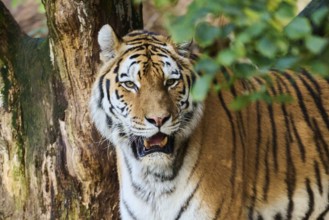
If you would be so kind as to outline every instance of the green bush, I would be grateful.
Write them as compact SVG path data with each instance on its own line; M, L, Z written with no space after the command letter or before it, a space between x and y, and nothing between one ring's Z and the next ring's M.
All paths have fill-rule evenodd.
M237 79L255 77L265 77L271 69L282 70L290 69L297 71L304 68L313 73L325 77L329 76L328 23L328 7L321 7L307 17L297 16L296 1L290 0L195 0L188 6L186 14L179 16L175 16L169 11L173 1L167 0L154 0L159 7L165 7L166 26L168 31L175 41L181 42L194 39L203 52L196 64L196 70L203 73L201 78L197 81L192 93L196 99L204 99L216 74L221 74L221 68L225 67L234 70L233 82L222 82L214 87L218 89L223 89L232 84ZM277 97L268 97L265 84L259 91L239 97L230 105L234 109L240 109L250 102L257 100L264 100L268 102L277 101L290 101L289 96L281 95ZM213 52L213 46L216 42L230 40L226 48ZM323 29L326 33L320 36L318 32L314 35L312 25L326 25ZM223 15L229 22L222 26L215 25L215 21Z

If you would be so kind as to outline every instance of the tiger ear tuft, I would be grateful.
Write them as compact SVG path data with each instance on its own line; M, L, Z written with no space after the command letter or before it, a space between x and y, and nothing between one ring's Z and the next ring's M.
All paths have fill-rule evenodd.
M185 42L177 44L176 43L176 47L178 54L180 54L182 56L186 57L190 57L191 53L192 55L193 45L193 40Z
M116 51L119 45L119 40L115 33L110 25L106 24L100 30L98 34L98 42L100 46L101 51L100 54L100 59L104 62L105 62L115 57L117 51Z

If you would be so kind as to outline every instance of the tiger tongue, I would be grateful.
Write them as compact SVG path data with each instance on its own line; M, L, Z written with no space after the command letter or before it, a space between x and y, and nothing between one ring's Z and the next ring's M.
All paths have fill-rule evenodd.
M157 146L162 148L163 147L167 144L168 139L167 136L161 133L159 133L147 139L144 139L144 145L146 149L149 149L154 146Z

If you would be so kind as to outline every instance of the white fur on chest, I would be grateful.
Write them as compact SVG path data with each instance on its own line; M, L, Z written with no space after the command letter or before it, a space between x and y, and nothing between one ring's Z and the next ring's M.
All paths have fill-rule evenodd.
M128 166L126 163L127 157L125 158L120 150L117 151L118 159L119 173L121 181L120 186L120 206L121 216L123 220L129 219L158 220L173 220L179 217L182 219L208 219L207 213L210 213L205 207L201 207L201 201L193 193L198 186L198 181L193 181L189 178L197 159L197 153L188 151L183 163L177 175L173 180L161 182L154 179L143 178L141 172L141 164L133 160L129 160ZM142 191L135 190L141 186ZM193 199L189 197L193 194Z

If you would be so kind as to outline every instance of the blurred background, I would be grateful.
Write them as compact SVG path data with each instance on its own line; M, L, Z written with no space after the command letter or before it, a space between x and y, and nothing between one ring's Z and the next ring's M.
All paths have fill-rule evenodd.
M14 17L21 27L24 32L33 37L45 37L48 33L46 21L45 11L41 0L2 0L6 6L11 12ZM151 1L145 1L143 4L144 24L145 29L156 31L163 32L163 28L161 24L161 14L154 6ZM191 0L184 0L180 2L180 6L186 7L187 3Z
M24 31L29 35L33 37L42 37L46 36L48 32L47 28L45 12L44 8L40 0L2 0L6 6L11 12L14 17ZM151 30L157 32L164 32L162 24L162 20L161 12L154 7L153 0L143 1L144 29ZM179 9L180 13L184 12L187 6L192 0L180 0L175 8ZM298 0L298 7L299 11L303 9L311 0Z

